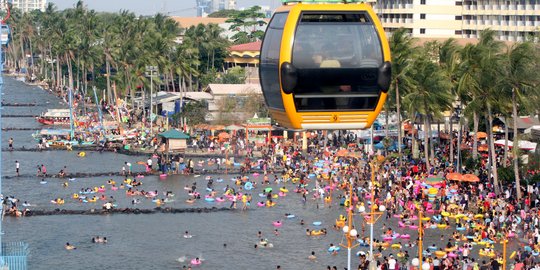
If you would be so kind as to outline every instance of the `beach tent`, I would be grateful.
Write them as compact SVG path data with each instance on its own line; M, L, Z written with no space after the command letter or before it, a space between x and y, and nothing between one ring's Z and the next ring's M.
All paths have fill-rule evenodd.
M173 152L178 151L182 152L186 150L187 146L187 141L190 137L190 136L182 132L175 129L172 129L165 132L159 134L159 136L163 138L164 142L164 146L165 146L163 150L169 152Z
M537 145L538 144L533 142L521 140L519 141L518 142L518 146L520 149L534 152L536 149ZM500 146L505 146L505 140L501 139L494 142L495 145ZM513 147L513 143L512 141L508 141L508 147L511 148Z

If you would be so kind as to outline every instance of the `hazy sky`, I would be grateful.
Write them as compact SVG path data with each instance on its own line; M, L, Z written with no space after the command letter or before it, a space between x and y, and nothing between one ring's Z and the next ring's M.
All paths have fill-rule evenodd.
M83 2L91 9L98 11L106 11L115 12L121 10L129 10L137 14L144 15L151 15L158 12L165 13L169 12L168 15L183 16L196 16L196 0L87 0ZM281 2L281 0L237 0L237 7L249 7L254 5L269 6L273 8L277 7ZM63 9L73 7L78 0L48 0L55 4L59 9Z

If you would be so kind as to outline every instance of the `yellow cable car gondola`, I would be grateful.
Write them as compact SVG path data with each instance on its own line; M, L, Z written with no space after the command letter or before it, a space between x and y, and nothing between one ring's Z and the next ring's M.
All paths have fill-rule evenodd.
M290 1L284 0L284 5L277 9L270 22L265 34L261 50L260 77L263 93L271 115L282 126L294 129L360 129L370 127L383 107L391 79L390 49L384 30L377 16L370 5L351 0L327 0Z

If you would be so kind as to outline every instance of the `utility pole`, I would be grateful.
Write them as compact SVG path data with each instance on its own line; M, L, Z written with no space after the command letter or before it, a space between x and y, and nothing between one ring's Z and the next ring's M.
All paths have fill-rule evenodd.
M148 78L149 76L151 81L150 88L150 117L149 115L150 123L150 134L153 134L153 124L152 120L153 108L153 77L158 75L158 67L156 66L146 66L146 73L145 73Z

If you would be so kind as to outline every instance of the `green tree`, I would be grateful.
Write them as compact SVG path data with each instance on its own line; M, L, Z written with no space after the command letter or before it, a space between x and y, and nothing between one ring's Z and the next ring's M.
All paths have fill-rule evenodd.
M245 69L241 67L233 67L223 74L220 76L222 77L217 80L218 83L229 84L241 84L245 83L246 78Z
M239 12L237 10L227 9L223 10L222 10L214 12L208 15L208 17L213 18L229 18L233 16Z
M450 91L451 85L440 66L427 57L425 52L414 61L414 70L412 74L413 83L413 87L410 92L404 98L404 102L407 106L409 113L414 116L418 113L423 114L424 124L424 153L428 172L431 168L431 159L429 153L429 144L431 136L430 120L431 116L440 117L440 114L451 107L451 96Z
M506 92L510 92L512 106L511 106L513 122L514 143L513 152L513 164L517 198L520 200L522 196L520 186L519 163L519 147L516 146L519 139L517 127L518 109L518 103L523 110L530 112L538 108L538 104L532 104L529 97L534 96L539 94L538 86L539 80L537 75L538 59L533 43L528 42L518 43L507 48L506 52L503 56L503 63L501 71L502 84L501 85Z
M407 32L405 28L400 28L392 34L389 41L392 54L392 82L389 93L389 104L394 103L397 112L398 132L398 155L401 157L401 149L400 145L402 141L401 109L402 95L399 91L407 93L412 86L411 71L413 67L413 64L417 49L414 44L415 40ZM401 158L400 158L399 161L401 165Z
M172 116L178 121L180 117L185 118L188 125L192 126L206 122L205 118L208 113L208 104L204 101L199 102L189 102L185 104L183 109L181 113Z
M261 6L253 6L251 8L231 14L227 22L232 24L228 29L236 33L231 37L235 44L239 44L253 42L258 40L262 40L265 32L256 27L266 25L266 22L264 21L265 15L261 11Z

